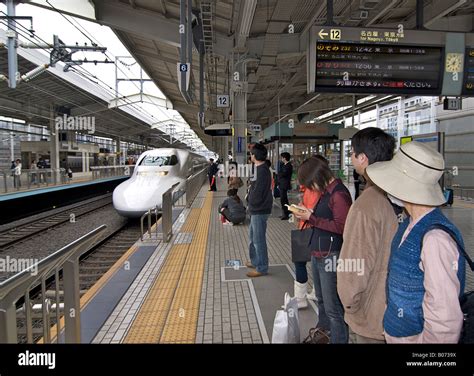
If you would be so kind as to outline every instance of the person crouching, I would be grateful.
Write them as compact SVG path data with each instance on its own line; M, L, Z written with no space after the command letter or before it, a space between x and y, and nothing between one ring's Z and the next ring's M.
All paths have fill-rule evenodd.
M221 220L223 224L236 225L244 222L246 217L246 210L241 200L238 195L238 189L229 189L227 193L228 198L219 206L219 212L221 215Z

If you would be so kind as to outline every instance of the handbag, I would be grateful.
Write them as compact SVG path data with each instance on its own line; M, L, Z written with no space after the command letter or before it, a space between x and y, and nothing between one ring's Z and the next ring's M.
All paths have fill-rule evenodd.
M307 262L311 261L311 253L313 249L312 242L313 237L315 229L312 227L305 228L307 223L306 221L301 229L291 231L291 254L293 262Z
M285 293L283 309L276 312L272 335L272 343L300 343L300 335L298 311L297 297L291 298L289 294Z

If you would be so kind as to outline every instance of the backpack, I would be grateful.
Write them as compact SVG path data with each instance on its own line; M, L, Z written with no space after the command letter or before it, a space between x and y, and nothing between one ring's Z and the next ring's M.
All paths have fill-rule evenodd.
M474 344L474 291L470 291L462 294L460 298L460 304L464 317L463 326L459 342L461 344ZM429 227L426 233L431 230L436 229L440 229L448 233L453 239L456 243L460 252L464 257L470 269L474 272L474 263L460 243L457 241L456 237L452 231L445 226L440 224L436 224Z

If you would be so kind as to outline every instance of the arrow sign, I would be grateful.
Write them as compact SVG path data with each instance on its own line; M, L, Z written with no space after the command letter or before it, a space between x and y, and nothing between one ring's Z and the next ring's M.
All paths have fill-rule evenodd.
M324 36L328 36L328 33L324 32L324 29L321 29L318 34L318 35L320 39L324 39Z

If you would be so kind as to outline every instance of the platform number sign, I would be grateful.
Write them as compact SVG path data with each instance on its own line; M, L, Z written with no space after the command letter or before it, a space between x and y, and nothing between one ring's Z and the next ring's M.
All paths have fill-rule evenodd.
M181 63L179 66L179 70L182 72L187 72L188 68L188 64L184 63L185 64Z
M341 38L341 30L339 29L331 29L330 32L330 39L333 40L340 40Z
M229 95L217 95L217 107L220 108L226 108L230 106L230 104Z

